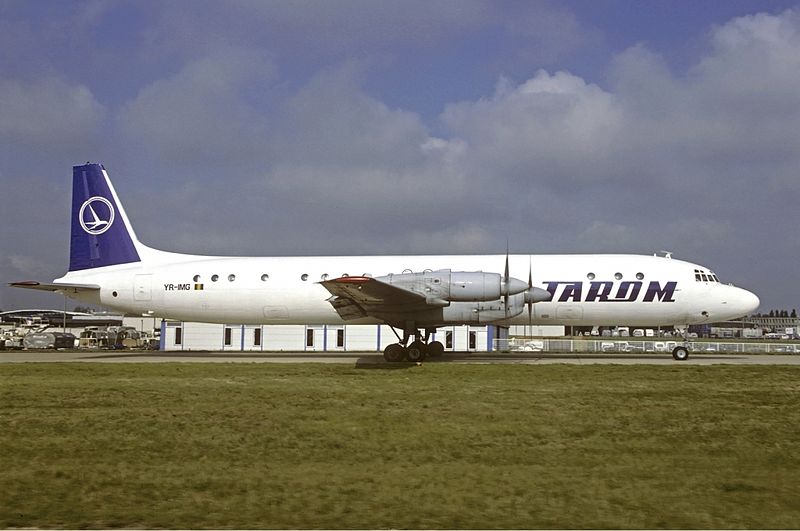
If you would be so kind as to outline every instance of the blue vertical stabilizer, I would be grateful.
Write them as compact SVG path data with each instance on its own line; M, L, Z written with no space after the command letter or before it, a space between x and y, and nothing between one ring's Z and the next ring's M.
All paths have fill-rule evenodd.
M75 271L141 261L136 248L135 238L127 222L127 217L119 204L115 193L102 165L91 163L73 167L73 187L70 259L69 271Z

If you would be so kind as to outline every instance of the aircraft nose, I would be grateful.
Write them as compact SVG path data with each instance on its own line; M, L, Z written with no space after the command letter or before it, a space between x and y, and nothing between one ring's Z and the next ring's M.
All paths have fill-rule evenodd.
M758 296L751 292L740 288L740 292L738 298L738 304L744 314L750 314L754 312L760 305L760 300Z

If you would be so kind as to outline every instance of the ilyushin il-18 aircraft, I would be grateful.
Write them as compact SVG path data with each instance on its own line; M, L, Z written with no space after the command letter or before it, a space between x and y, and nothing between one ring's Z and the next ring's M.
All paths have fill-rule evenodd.
M74 167L69 272L50 283L31 281L11 283L16 287L58 292L75 299L120 311L185 321L252 324L388 324L399 339L384 350L386 361L417 361L443 353L444 346L434 339L437 327L452 325L493 325L559 324L577 326L647 326L670 325L684 331L688 325L724 321L744 316L759 307L759 298L747 290L721 283L714 272L706 267L665 256L615 254L551 255L528 254L393 256L222 257L181 254L152 249L139 241L103 165L91 163ZM688 343L682 343L671 352L677 361L688 358Z

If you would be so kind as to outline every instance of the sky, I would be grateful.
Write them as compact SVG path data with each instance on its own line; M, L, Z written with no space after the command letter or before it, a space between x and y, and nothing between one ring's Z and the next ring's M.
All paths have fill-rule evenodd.
M507 243L512 253L652 253L667 250L678 258L708 266L722 279L759 294L763 310L800 308L797 267L800 227L800 3L774 0L680 1L587 0L547 1L204 1L0 1L0 309L64 307L60 296L7 288L6 282L62 277L68 265L71 167L88 161L104 163L140 240L154 248L195 254L269 256L291 255L504 253Z

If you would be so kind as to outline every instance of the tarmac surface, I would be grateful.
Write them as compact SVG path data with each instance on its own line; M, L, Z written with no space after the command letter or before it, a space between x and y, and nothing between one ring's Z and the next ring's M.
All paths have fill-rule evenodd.
M43 351L0 351L0 363L55 362L151 363L175 362L194 363L334 363L358 366L381 366L392 367L408 365L408 363L389 363L384 360L382 354L374 352L342 352L334 353L286 352L264 353L125 351L67 351L47 350ZM730 365L800 365L800 354L791 355L747 354L691 354L688 360L681 362L674 361L669 353L642 354L542 353L449 353L437 358L429 359L423 363L514 364L581 364L709 365L725 364Z

